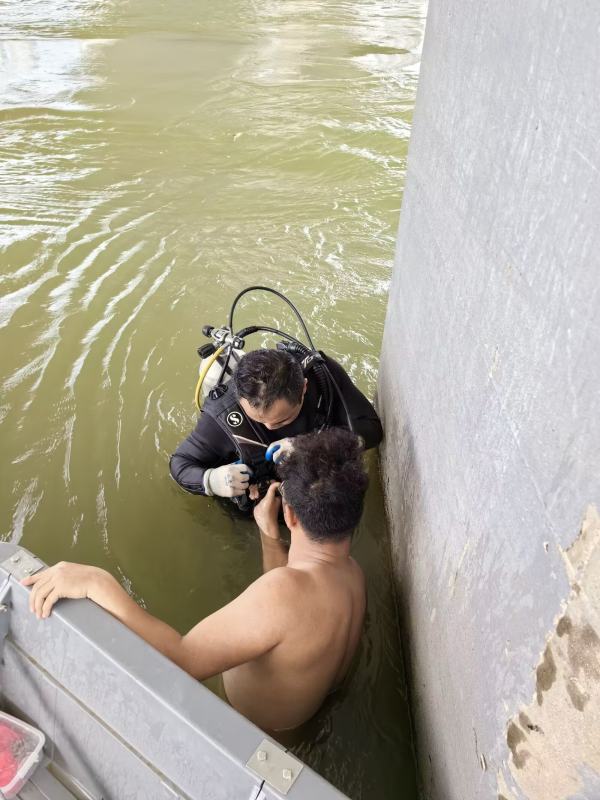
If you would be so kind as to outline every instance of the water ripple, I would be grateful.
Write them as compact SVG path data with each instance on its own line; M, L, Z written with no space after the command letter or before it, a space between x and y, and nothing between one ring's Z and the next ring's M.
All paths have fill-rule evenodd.
M0 18L0 241L1 458L0 503L3 537L21 541L49 561L67 557L108 567L130 592L182 630L243 589L259 570L258 543L246 525L227 517L216 503L184 496L168 477L168 455L196 420L192 397L204 324L223 324L233 295L254 281L278 287L298 303L317 345L339 360L368 395L374 392L420 57L425 5L415 0L342 0L332 3L233 0L224 4L188 0L168 7L160 0L140 2L24 0L4 4ZM414 797L411 748L405 709L381 498L374 479L365 520L353 546L369 580L369 615L357 667L344 689L331 698L295 751L352 797ZM271 297L247 297L239 311L239 326L264 321L300 334L295 319ZM368 729L376 754L367 753L361 732ZM267 335L248 344L272 344Z

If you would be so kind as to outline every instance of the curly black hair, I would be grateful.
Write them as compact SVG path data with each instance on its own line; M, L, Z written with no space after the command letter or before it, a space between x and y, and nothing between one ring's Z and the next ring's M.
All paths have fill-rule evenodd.
M283 490L284 501L290 505L307 534L315 541L339 541L350 536L360 520L368 481L362 457L363 447L359 437L347 430L339 428L330 428L318 433L312 433L295 437L293 450L283 463L278 464L278 475L284 483Z
M288 352L263 348L248 353L242 357L233 375L233 380L238 397L246 399L254 408L267 409L278 399L284 398L292 405L298 405L302 400L304 384L304 374L299 362Z

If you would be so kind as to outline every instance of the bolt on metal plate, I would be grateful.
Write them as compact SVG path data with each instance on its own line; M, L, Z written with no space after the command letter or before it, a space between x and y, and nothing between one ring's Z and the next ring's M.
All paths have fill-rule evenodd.
M246 764L249 769L262 778L271 786L285 796L296 780L304 765L273 742L264 739L252 755Z
M28 552L22 549L18 549L15 553L0 564L0 567L10 574L19 581L28 576L36 573L40 570L44 568L45 564L39 559L35 557Z

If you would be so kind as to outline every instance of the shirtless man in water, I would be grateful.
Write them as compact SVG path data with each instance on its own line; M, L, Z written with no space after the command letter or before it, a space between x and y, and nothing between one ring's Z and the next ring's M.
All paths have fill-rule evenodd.
M201 621L184 636L140 607L111 575L100 568L62 562L23 580L23 585L32 586L29 608L41 618L47 617L60 598L90 598L193 676L201 680L223 672L224 688L232 706L263 729L275 731L297 727L311 717L347 672L360 639L366 604L364 574L350 555L351 533L360 520L367 483L358 437L342 429L330 429L321 433L295 437L293 450L278 468L283 483L271 485L265 498L255 507L255 518L260 529L266 571L235 600ZM279 539L279 492L283 500L284 520L292 535L288 554Z

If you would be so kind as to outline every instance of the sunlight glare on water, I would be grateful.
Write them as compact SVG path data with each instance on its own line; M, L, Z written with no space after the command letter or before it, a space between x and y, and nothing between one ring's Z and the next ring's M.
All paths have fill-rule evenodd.
M373 396L401 199L426 8L417 0L316 3L305 0L206 2L118 2L4 1L0 18L0 331L1 537L21 543L49 562L64 559L94 563L109 569L146 608L182 630L231 599L260 573L260 550L252 524L229 517L215 501L184 495L168 476L168 457L194 424L193 392L202 324L224 324L233 295L249 283L264 283L284 291L301 308L316 345L341 361L362 389ZM373 487L353 551L368 575L369 611L359 662L350 679L292 746L299 756L354 799L416 797L411 741L380 491L372 458ZM251 295L237 318L240 325L257 321L299 331L287 310L271 298Z

